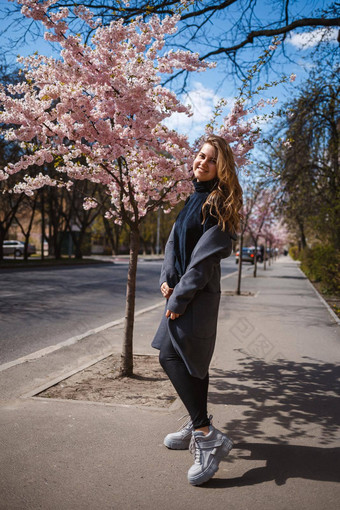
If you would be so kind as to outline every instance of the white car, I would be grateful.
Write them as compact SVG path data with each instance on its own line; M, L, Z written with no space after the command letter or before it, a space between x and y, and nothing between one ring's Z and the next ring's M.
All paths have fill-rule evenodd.
M25 245L22 241L12 240L5 240L2 245L3 249L3 255L25 256L24 255L24 249ZM36 253L36 249L34 245L29 244L28 247L28 255L34 254Z

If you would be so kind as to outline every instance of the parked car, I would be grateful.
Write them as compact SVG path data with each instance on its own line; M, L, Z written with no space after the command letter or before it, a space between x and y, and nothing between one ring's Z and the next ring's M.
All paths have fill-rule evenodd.
M242 262L250 262L253 264L254 264L255 256L255 249L247 247L243 247L242 250ZM238 250L235 255L235 261L237 265L239 262L239 250Z
M262 264L263 260L263 252L261 251L261 247L258 246L257 249L257 262L261 262ZM251 249L249 250L253 250L254 254L255 252L255 248L254 246L249 248Z
M3 254L6 255L23 256L24 254L25 245L24 242L15 240L5 240L2 245L3 249ZM34 245L28 244L28 255L34 254L36 253L36 249Z

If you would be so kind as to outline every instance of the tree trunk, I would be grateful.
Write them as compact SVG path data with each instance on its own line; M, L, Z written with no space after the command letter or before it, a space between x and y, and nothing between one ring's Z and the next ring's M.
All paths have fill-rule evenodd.
M64 236L64 232L61 232L60 240L58 240L58 231L55 227L53 230L54 251L54 255L55 259L60 260L61 258L61 243Z
M160 206L157 212L157 223L156 242L156 246L155 251L156 255L159 255L160 253L160 234L161 216L161 209Z
M126 295L125 323L123 345L121 359L120 375L127 377L133 375L133 332L134 322L135 300L136 278L139 247L139 231L138 227L131 228L130 237L130 255L128 273Z
M236 293L238 295L242 294L241 293L241 283L242 263L242 258L243 238L243 233L240 234L239 249L239 256L238 279Z
M114 240L113 251L115 255L119 255L119 249L120 239L121 227L117 225L114 225Z
M114 255L118 255L119 253L119 238L121 230L121 226L114 224L111 226L110 222L104 216L103 220L106 234L108 239Z
M42 189L40 193L41 201L41 259L43 262L45 258L44 251L45 231L45 198L44 189Z
M298 224L300 232L301 248L304 249L306 248L307 244L305 234L304 223L300 220L298 220Z
M24 232L25 239L24 256L24 260L27 261L28 259L28 249L29 239L32 227L35 214L36 207L37 205L38 196L37 193L35 197L33 203L31 216L27 232L26 231L26 235Z
M4 209L4 215L3 220L0 220L0 261L4 260L3 259L3 250L2 245L11 226L14 219L19 206L23 200L24 194L21 194L13 206L11 198L8 203L8 210L7 214Z
M256 277L257 275L257 238L255 241L255 251L254 258L255 256L254 262L254 266L253 277Z
M77 259L81 259L83 258L82 247L85 235L85 230L84 232L82 228L81 230L77 231L73 231L71 230L69 231L69 235L71 236L74 247L75 257ZM76 234L78 233L79 235Z
M0 261L3 261L3 242L5 238L5 229L2 228L2 225L0 225Z
M51 216L49 214L48 219L48 250L49 256L54 256L54 244L52 232Z

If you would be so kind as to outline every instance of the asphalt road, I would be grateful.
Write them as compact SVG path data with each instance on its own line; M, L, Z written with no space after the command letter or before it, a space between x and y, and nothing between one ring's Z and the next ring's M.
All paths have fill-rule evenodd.
M44 348L54 345L120 318L124 317L127 268L127 262L92 265L48 268L32 268L0 270L0 364L6 363ZM158 285L161 261L140 261L138 266L136 298L136 311L153 305L162 300ZM237 267L233 256L222 262L222 276L234 271Z

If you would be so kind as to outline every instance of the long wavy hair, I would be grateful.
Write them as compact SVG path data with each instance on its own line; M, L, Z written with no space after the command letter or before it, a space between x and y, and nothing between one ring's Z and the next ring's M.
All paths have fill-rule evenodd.
M202 206L203 222L205 221L207 211L218 220L218 224L223 231L227 228L231 233L236 234L239 229L242 215L240 211L243 203L242 196L243 192L238 179L234 157L231 149L229 145L223 138L216 135L210 135L203 140L201 147L205 144L209 144L215 149L217 158L216 164L217 168L217 177L218 181Z

